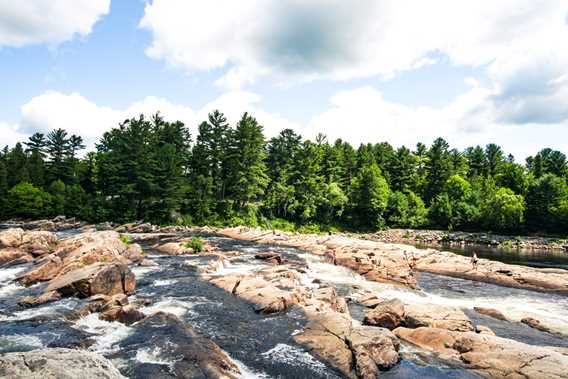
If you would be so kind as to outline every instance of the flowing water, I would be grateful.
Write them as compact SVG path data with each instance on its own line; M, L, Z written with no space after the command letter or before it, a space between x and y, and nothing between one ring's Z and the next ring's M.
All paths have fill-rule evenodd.
M145 312L164 311L175 314L194 327L196 331L214 341L235 360L246 378L340 378L335 371L311 355L293 340L294 335L301 332L307 322L300 308L291 308L287 312L271 315L256 314L250 305L205 281L186 262L205 264L211 258L192 256L173 257L159 254L146 247L149 258L157 262L157 266L132 268L137 278L137 292L129 299L149 302L140 309ZM395 297L409 303L423 303L459 306L465 310L475 323L488 326L501 336L537 345L568 346L568 341L560 336L539 332L519 323L503 322L478 315L471 310L475 306L496 308L515 321L526 316L532 316L551 326L568 334L568 297L500 287L492 285L428 274L419 274L421 292L369 281L348 269L324 262L320 257L292 248L261 245L210 235L204 237L224 249L239 251L242 255L231 258L214 275L238 272L249 273L264 267L264 262L253 259L256 253L269 250L281 253L285 258L306 261L308 269L301 279L305 285L311 285L315 279L335 285L340 294L349 298L355 296L363 290L380 293L384 297ZM143 332L116 322L100 321L96 313L74 321L65 321L64 316L85 305L85 300L68 299L30 309L21 308L16 304L19 297L42 292L42 284L26 288L13 283L12 279L25 270L26 265L0 269L0 352L22 351L46 347L82 347L105 355L127 376L137 378L172 377L171 366L179 358L167 354L167 345L149 345ZM419 349L403 345L403 361L391 371L383 373L382 378L464 378L477 376L461 369L448 367ZM350 310L353 317L362 320L364 308L351 302Z

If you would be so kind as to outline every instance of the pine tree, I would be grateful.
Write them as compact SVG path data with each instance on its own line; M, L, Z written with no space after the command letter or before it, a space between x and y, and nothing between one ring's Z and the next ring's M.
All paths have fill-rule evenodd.
M266 172L265 155L265 142L263 132L263 128L256 120L247 113L245 113L237 124L236 128L233 134L230 148L229 165L231 174L229 191L235 203L237 209L244 209L250 202L258 200L260 195L264 194L264 191L268 183L268 177Z
M448 143L443 139L438 137L434 142L428 152L427 173L427 182L424 197L427 202L432 201L437 195L443 191L447 180L452 174L452 166L453 166Z

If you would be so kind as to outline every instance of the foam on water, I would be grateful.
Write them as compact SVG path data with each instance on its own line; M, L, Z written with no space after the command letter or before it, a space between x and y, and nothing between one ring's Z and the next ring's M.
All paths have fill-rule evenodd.
M164 365L171 366L177 361L170 357L169 359L164 357L162 353L162 349L159 347L155 347L153 348L146 348L138 350L136 354L135 358L138 362L145 363Z
M261 354L264 357L276 361L292 365L302 364L307 366L316 371L326 372L326 366L321 362L317 360L310 354L300 348L281 343L279 343L273 348Z
M115 321L111 322L100 320L98 313L93 313L83 317L82 317L75 323L75 327L82 330L96 335L94 344L88 350L103 354L107 354L115 352L119 350L117 343L127 337L132 333L133 329L121 323Z
M270 379L271 377L267 374L263 372L259 372L251 369L238 360L234 359L231 360L236 364L239 369L241 373L240 378L243 379Z
M164 312L171 313L179 317L185 316L189 314L190 317L193 312L192 309L196 304L204 303L202 302L189 302L174 298L164 298L164 299L151 305L140 308L140 310L146 314L150 314L161 311Z
M179 280L171 279L157 279L159 280L155 280L153 283L154 286L167 286L175 283Z
M17 277L17 275L25 271L27 267L27 266L21 267L23 266L18 266L20 267L16 267L0 269L0 285L3 285L11 281Z
M131 267L131 271L135 274L136 278L138 279L143 277L149 273L159 270L160 270L160 266L134 266L136 267Z
M75 309L77 304L78 300L71 298L63 299L53 303L43 306L36 307L16 312L6 318L6 320L24 320L40 316L46 316L63 315Z
M7 297L13 295L17 292L22 290L26 288L16 283L11 282L13 283L4 283L0 284L0 298Z
M0 351L10 351L14 350L18 351L39 349L44 347L44 346L40 338L32 335L21 335L17 334L15 335L6 335L0 336Z

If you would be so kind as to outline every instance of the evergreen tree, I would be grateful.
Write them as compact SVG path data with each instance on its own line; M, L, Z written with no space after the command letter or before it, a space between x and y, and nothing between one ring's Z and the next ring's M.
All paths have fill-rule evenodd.
M28 169L27 158L21 143L17 143L14 148L7 153L5 157L5 161L7 173L7 179L8 187L11 188L17 184L30 181Z
M237 209L244 209L250 202L258 200L259 196L263 194L268 182L268 177L266 172L265 155L265 142L263 132L263 127L251 116L246 112L237 124L231 143L230 150L229 164L231 176L230 183L230 193L235 202Z
M427 202L431 201L440 193L444 190L447 181L452 174L452 166L453 166L448 144L443 138L437 138L434 142L428 152L426 185L424 197Z

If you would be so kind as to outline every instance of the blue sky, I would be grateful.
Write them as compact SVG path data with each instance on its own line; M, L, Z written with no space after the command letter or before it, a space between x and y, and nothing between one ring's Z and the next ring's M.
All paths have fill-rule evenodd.
M28 0L25 6L12 1L0 0L0 130L0 145L12 144L33 132L62 127L85 136L91 145L102 133L124 118L160 110L169 118L180 118L192 128L212 109L218 107L234 121L243 111L251 111L264 125L268 137L285 127L292 127L309 139L319 132L358 143L388 141L396 145L429 142L440 135L458 147L496 142L521 159L548 145L568 152L568 54L566 48L568 3L561 1L502 1L498 7L442 0L429 3L417 1L365 1L313 0L307 3L296 0L199 1L165 0L142 1L94 0Z

